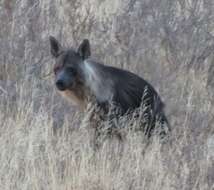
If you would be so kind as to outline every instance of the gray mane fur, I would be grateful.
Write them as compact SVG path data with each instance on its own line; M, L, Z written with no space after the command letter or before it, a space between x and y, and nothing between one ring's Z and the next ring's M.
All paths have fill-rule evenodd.
M83 64L84 70L83 68L85 80L87 86L92 92L96 98L99 103L107 103L111 101L120 107L121 107L123 112L134 109L140 106L142 99L143 95L146 95L146 97L153 108L155 113L162 110L164 105L161 100L157 93L151 85L146 81L140 77L135 74L128 71L113 67L104 65L96 62L91 59L86 59Z

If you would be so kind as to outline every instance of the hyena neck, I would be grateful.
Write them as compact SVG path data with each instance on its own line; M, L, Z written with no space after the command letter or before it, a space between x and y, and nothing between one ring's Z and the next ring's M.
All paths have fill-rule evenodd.
M107 102L112 100L113 94L113 83L110 77L107 76L105 68L107 68L105 66L90 59L88 59L84 61L82 65L82 69L84 77L84 81L86 88L90 91L90 95L93 99L95 97L97 102L102 103Z
M97 74L95 65L91 61L87 59L88 60L85 60L81 66L84 79L85 85L90 88L92 84L95 80L97 80L96 78L98 77Z

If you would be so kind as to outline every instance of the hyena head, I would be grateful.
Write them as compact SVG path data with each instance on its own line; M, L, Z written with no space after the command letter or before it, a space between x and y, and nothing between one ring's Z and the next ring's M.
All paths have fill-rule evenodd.
M53 55L56 60L55 66L54 67L55 79L55 83L58 90L61 91L70 90L75 89L78 84L82 82L81 79L82 79L80 66L86 58L87 59L90 55L90 48L89 41L86 39L82 42L77 51L74 51L76 50L69 48L71 49L64 50L60 44L55 38L51 36L50 39L51 50L51 54Z
M73 48L67 49L63 49L61 45L54 37L50 36L49 40L50 38L51 53L55 59L54 71L55 75L55 83L56 87L60 93L72 100L72 102L78 105L83 103L84 95L83 89L84 81L83 82L84 78L81 68L82 63L83 64L84 60L88 58L90 55L90 45L88 40L84 39L77 50L71 49Z

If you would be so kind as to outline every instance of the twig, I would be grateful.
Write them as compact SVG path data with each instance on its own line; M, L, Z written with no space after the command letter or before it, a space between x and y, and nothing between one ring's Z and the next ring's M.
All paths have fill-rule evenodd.
M52 75L53 73L51 70L49 73L44 75L45 76L40 77L40 79L44 80L46 78Z
M0 89L3 93L8 94L8 92L1 86L0 85Z

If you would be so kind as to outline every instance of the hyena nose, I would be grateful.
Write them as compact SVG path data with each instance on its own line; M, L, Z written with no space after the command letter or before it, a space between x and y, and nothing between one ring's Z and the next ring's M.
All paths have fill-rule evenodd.
M57 80L56 82L56 86L60 91L64 91L66 88L66 87L63 81L61 80Z

